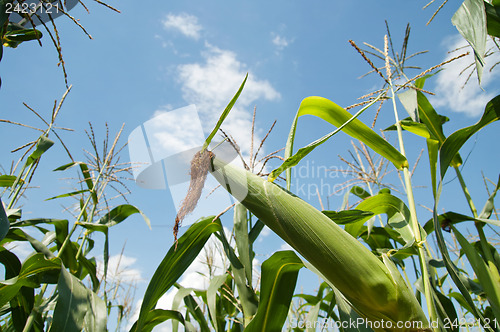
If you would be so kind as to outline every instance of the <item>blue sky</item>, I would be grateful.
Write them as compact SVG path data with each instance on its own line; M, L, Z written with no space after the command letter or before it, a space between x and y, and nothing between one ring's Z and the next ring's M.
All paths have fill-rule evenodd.
M252 109L257 106L257 138L262 138L274 120L278 121L264 148L267 153L283 147L292 121L301 100L310 95L325 96L343 107L354 104L357 98L381 86L380 80L373 75L360 79L370 68L347 42L352 38L359 46L365 41L382 49L386 30L384 20L388 21L395 47L399 51L407 22L412 26L408 52L430 51L411 60L410 64L428 68L451 56L446 52L457 47L461 41L450 20L459 3L448 3L430 25L425 25L436 6L423 11L421 2L375 1L282 1L268 2L217 1L137 2L110 3L122 11L118 14L89 1L90 16L79 5L71 12L92 36L92 41L66 18L57 18L69 82L73 87L57 121L58 126L74 128L77 133L62 133L64 140L77 156L82 147L90 148L83 132L91 121L99 138L104 136L106 121L114 133L125 123L123 142L136 127L160 114L192 104L196 104L205 135L210 131L222 110L232 97L248 71L249 81L224 128L235 137L244 152L248 153ZM35 42L23 44L16 49L5 49L0 68L2 83L0 98L2 105L0 117L33 125L40 125L36 118L23 107L23 101L48 117L55 98L59 99L66 89L55 51L46 33L41 47ZM147 190L130 183L131 192L128 199L148 215L153 225L152 232L139 217L133 217L111 231L111 254L118 255L126 241L125 254L133 274L147 281L173 241L171 230L176 212L168 190ZM472 60L470 56L464 62L451 64L428 82L427 89L437 93L429 98L438 112L453 119L444 126L447 134L477 121L487 101L499 93L498 72L485 76L482 92L477 86L475 76L463 90L457 73ZM500 138L495 124L485 129L463 148L462 155L469 156L463 173L480 208L486 198L481 172L494 181L498 175L499 153L496 144ZM62 215L61 202L38 202L69 190L69 181L61 178L67 176L49 171L69 161L58 146L48 153L34 181L42 189L33 189L24 203L26 217ZM350 139L341 133L303 160L310 169L345 167L337 155L349 156ZM31 139L36 139L36 132L2 125L1 166L7 170L13 158L9 151ZM332 130L331 126L313 118L300 119L296 147L303 146ZM426 180L428 169L425 154L415 174L414 185L428 187L416 189L417 200L432 208L432 195ZM449 193L442 198L443 210L467 213L464 197L457 194L458 183L455 179L444 187ZM256 250L259 264L284 243L266 231ZM414 163L425 142L407 134L405 138L410 163ZM395 121L388 104L382 110L376 128L383 129ZM346 178L331 179L324 175L315 178L310 175L306 183L319 183L323 180L344 182ZM341 196L333 196L330 201L330 209L340 208ZM137 298L143 295L147 282L138 283ZM430 213L423 208L419 212L422 221L430 218ZM399 180L393 171L390 182L402 189ZM306 200L319 207L317 198L307 194ZM374 115L373 111L362 116L370 125ZM389 134L390 141L396 144L396 136ZM400 117L407 116L400 105ZM201 211L195 211L193 217L201 216ZM229 229L231 221L228 217L225 224ZM408 76L419 74L414 69Z

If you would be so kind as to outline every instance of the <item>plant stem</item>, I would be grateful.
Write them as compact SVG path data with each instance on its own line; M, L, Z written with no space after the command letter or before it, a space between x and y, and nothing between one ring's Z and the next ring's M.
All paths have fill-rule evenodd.
M414 234L415 242L417 246L420 265L422 276L427 307L429 314L430 321L432 322L438 319L433 299L431 293L431 287L428 268L426 258L426 253L424 247L424 242L421 237L420 226L418 222L415 202L412 187L410 172L408 166L404 166L403 169L406 191L408 200L411 218L411 226ZM406 157L401 125L399 119L395 98L395 95L390 76L389 75L389 80L394 113L395 117L399 143L400 147L400 152ZM438 331L437 327L433 330Z

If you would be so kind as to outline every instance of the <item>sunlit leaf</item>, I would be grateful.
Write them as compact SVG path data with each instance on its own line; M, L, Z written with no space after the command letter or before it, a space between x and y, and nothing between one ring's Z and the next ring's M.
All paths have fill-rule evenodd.
M500 175L496 186L496 187L490 195L481 212L479 215L479 218L483 218L485 219L490 218L494 208L494 199L499 189L500 191Z
M486 50L487 30L485 7L483 0L465 0L460 7L455 13L452 18L452 22L463 37L464 37L474 50L474 56L476 63L476 68L479 82L481 82L482 72L485 63L484 60Z
M415 122L419 122L418 106L417 97L417 91L414 89L409 89L397 95L401 103L410 116L411 119Z
M26 162L26 166L30 165L43 155L54 143L54 142L47 137L43 135L39 137L35 150L28 157Z
M59 195L49 198L45 199L48 200L46 201L60 198L68 197L71 197L77 195L87 192L89 191L86 188L85 190L81 190L68 193Z
M500 119L500 95L494 98L487 103L485 110L480 120L476 124L456 131L447 138L441 147L440 152L440 164L441 178L443 178L452 160L466 141L473 135L489 124Z
M327 99L319 97L308 97L302 101L291 128L285 150L285 162L269 175L269 180L274 181L281 173L298 164L299 161L321 144L337 133L341 130L352 137L360 140L375 151L392 162L398 169L408 164L406 158L395 148L362 122L338 105ZM338 129L311 143L305 147L300 149L292 156L293 145L298 118L304 115L312 115L330 123L338 128ZM376 101L372 101L372 103L366 106L364 110ZM362 114L360 110L356 115ZM288 171L287 178L290 178Z
M248 73L247 73L244 80L243 81L238 90L230 102L222 113L217 123L205 141L204 146L203 144L203 149L206 149L210 144L212 139L215 135L219 129L225 119L229 113L236 102L242 91L244 87L248 77Z
M217 238L221 241L224 251L230 262L234 280L239 294L239 298L245 319L248 323L255 314L257 310L258 302L257 297L252 287L247 282L244 266L236 255L234 249L230 245L223 231L221 231L215 234Z

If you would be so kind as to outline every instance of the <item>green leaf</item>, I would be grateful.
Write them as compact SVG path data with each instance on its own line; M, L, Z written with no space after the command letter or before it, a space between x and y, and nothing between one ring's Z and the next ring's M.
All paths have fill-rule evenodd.
M433 194L434 198L436 196L437 188L437 167L440 143L436 140L430 138L426 140L430 167L431 179ZM457 160L460 158L458 154L456 156Z
M257 310L258 302L257 297L252 287L247 282L244 266L236 255L233 248L229 244L223 230L215 234L217 238L221 241L224 251L230 262L234 280L238 291L245 322L244 321L245 326L255 314Z
M57 258L46 259L43 254L38 253L29 257L23 264L18 275L12 278L6 280L0 281L0 307L8 302L17 295L22 287L38 288L41 281L46 281L46 275L61 270L61 261Z
M318 302L310 308L306 316L305 322L306 330L308 332L315 332L317 331L315 323L317 325L319 313L321 305L321 302Z
M335 295L335 299L338 307L340 319L341 323L342 321L342 326L346 327L342 330L345 332L369 332L374 331L368 327L364 324L358 324L352 325L351 322L357 321L361 318L345 299L343 295L335 288L333 288Z
M406 158L390 144L359 120L355 118L377 101L373 101L361 110L354 116L336 104L327 99L319 97L308 97L302 101L291 128L285 150L285 162L269 175L269 181L273 181L284 171L298 164L298 162L317 147L341 130L352 137L361 141L378 153L392 162L398 169L408 164ZM292 156L293 144L298 118L304 115L312 115L320 118L330 123L338 128L338 129L330 133L300 149ZM288 171L287 178L290 179Z
M337 212L335 211L323 211L321 212L331 219L336 223L342 225L359 222L360 221L365 221L371 218L375 213L368 211L364 211L356 209L351 210L345 210Z
M31 153L26 162L26 166L30 165L43 155L54 143L54 142L44 135L41 135L38 140L35 150Z
M453 24L474 50L474 55L476 63L476 69L478 76L479 83L481 82L482 70L485 64L484 59L486 50L487 32L487 25L484 1L482 0L465 0L460 7L455 13L452 18L452 22Z
M208 217L190 226L188 230L178 239L177 248L172 246L156 270L149 284L143 299L137 324L131 331L141 331L147 320L147 316L154 307L162 295L165 294L191 264L204 246L211 234L222 229L219 219L214 222L213 217Z
M103 225L107 225L105 226L111 227L121 222L133 214L140 213L149 227L151 229L150 221L139 209L134 206L127 204L117 206L99 220L97 224Z
M500 175L496 186L494 190L491 194L484 206L479 216L479 218L487 219L490 218L494 208L494 199L498 190L500 189Z
M5 269L5 278L3 279L8 279L13 278L18 275L19 275L21 268L21 263L16 255L2 246L0 246L0 263L4 265Z
M15 48L24 41L28 41L40 39L42 37L42 33L40 31L33 28L27 29L20 25L12 22L9 22L6 30L2 40L3 44L6 46Z
M487 125L500 119L500 94L487 103L485 110L480 120L476 124L456 131L447 138L441 147L440 152L440 164L441 178L443 178L453 158L468 139Z
M86 188L85 190L81 190L68 193L59 195L50 198L44 199L47 201L55 199L67 197L71 197L77 195L78 195L89 191Z
M10 175L0 175L0 187L11 187L15 182L17 178L16 176Z
M229 113L236 102L244 87L248 77L248 73L247 73L244 80L243 81L238 90L234 96L221 115L216 125L205 141L202 150L204 150L210 145L211 141L219 129L225 119Z
M440 228L449 231L450 225L460 223L466 221L476 220L474 218L469 216L457 213L449 211L438 216ZM429 234L434 230L433 217L424 225L424 230Z
M58 285L58 298L49 332L65 331L66 332L80 332L84 325L84 320L90 325L98 329L92 329L88 331L106 331L106 327L107 311L105 303L84 286L81 281L65 269L61 269Z
M210 332L210 329L200 306L191 294L187 294L184 298L184 303L186 307L186 308L192 316L196 321L200 327L200 332Z
M228 274L217 276L211 278L207 291L207 303L210 316L214 327L217 332L221 331L219 325L219 320L222 319L223 321L223 317L218 317L216 308L217 294L218 289L223 285L227 278Z
M141 332L148 332L152 331L155 326L160 324L166 321L171 319L180 322L184 325L185 323L184 319L181 313L177 311L171 310L154 309L148 313L144 324ZM137 322L132 326L132 330L135 330L137 327Z
M140 213L149 227L151 228L149 218L142 213L139 209L132 205L127 204L123 204L114 208L109 212L101 218L99 219L97 223L83 222L79 222L78 224L90 230L95 231L105 232L105 230L116 225L120 223L132 215L138 213Z
M239 259L242 264L244 268L247 282L250 286L252 282L252 270L253 268L250 256L250 251L248 235L248 229L247 210L241 203L236 203L234 210L234 224L235 240L238 251Z
M497 269L493 264L490 266L483 260L474 247L454 226L451 226L456 237L461 247L464 251L474 271L478 278L480 283L484 290L497 320L500 320L500 276Z
M94 292L86 288L87 294L87 301L88 309L84 319L84 323L85 331L107 332L107 311L106 302Z
M261 293L259 307L257 313L245 330L246 332L277 331L282 331L282 328L288 314L289 308L299 271L304 265L293 251L281 251L274 254L262 264L262 276Z
M487 29L488 34L492 36L500 38L500 4L496 4L495 6L489 4L489 3L486 2L484 3L486 11Z
M413 89L409 89L397 95L401 103L402 104L412 120L412 121L417 122L419 122L418 106L417 97L417 90Z
M8 232L10 227L10 223L8 219L2 202L0 197L0 241L4 239Z
M409 244L413 243L415 238L412 230L410 226L410 220L411 218L409 209L400 199L390 194L386 194L382 193L368 198L361 202L356 208L363 211L368 211L375 215L382 214L382 213L387 214L389 225L398 232L405 241L405 244ZM346 231L355 237L359 236L363 223L372 217L368 216L354 224L346 225Z

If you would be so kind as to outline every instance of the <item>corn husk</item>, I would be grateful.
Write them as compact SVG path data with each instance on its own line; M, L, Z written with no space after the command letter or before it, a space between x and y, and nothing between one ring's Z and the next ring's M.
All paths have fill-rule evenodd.
M412 291L406 284L395 266L387 266L362 244L314 207L281 187L240 168L226 163L218 158L213 158L214 169L212 174L224 188L235 197L249 210L314 266L323 276L343 294L346 299L361 316L372 322L385 322L384 328L373 328L377 331L409 331L428 330L428 321ZM420 322L420 328L396 328L396 322ZM386 322L392 322L393 328L386 328L391 324ZM387 260L386 264L393 264Z

